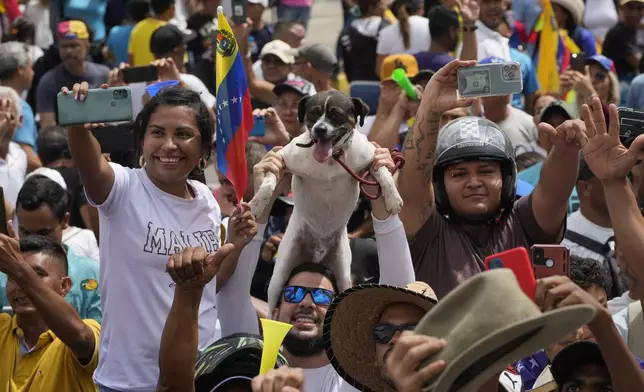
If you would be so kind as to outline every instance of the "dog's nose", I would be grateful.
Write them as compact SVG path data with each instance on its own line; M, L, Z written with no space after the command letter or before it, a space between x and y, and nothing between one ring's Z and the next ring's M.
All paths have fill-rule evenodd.
M321 138L325 137L329 130L327 126L323 125L319 125L315 127L314 130L315 135L319 138Z

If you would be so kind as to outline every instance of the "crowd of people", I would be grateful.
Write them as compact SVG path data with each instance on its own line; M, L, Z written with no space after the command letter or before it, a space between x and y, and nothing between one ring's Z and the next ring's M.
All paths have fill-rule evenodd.
M639 261L644 245L644 137L620 138L620 107L644 111L644 0L342 0L342 28L332 49L310 32L313 0L101 0L86 2L59 0L0 0L0 243L0 392L254 391L258 392L445 391L510 392L644 391L644 315L640 301L644 267ZM337 271L305 259L288 274L276 308L269 309L266 296L283 237L296 204L291 189L291 176L279 150L305 131L301 100L334 88L367 103L370 112L355 127L376 147L371 173L385 167L392 172L404 204L400 214L389 213L382 195L374 199L361 195L346 226L350 241L352 289L339 291ZM229 18L249 90L254 119L265 128L246 142L247 189L236 189L216 165L217 88L215 62L219 6ZM58 97L61 93L81 102L100 88L129 86L134 117L126 123L59 125ZM563 273L537 276L534 296L527 295L510 269L486 270L485 258L510 249L562 244L567 250ZM509 61L520 63L523 91L513 95L465 98L458 95L458 69ZM260 317L290 324L273 369L259 375L265 336ZM269 207L260 217L252 214L249 202L268 173L279 179ZM559 50L546 53L540 42L550 10L558 28ZM544 88L543 58L556 53L558 90ZM130 82L127 68L151 66L157 71L155 80ZM412 81L418 99L412 99L392 77L399 68ZM177 85L150 95L147 84L175 80ZM233 8L241 6L247 23L232 23ZM401 150L405 166L396 172L393 149ZM584 59L583 70L571 65L574 55Z

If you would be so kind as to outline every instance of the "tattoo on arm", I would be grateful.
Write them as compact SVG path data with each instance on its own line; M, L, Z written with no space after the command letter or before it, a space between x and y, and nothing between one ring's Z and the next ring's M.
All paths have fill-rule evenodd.
M421 114L415 123L412 132L409 132L404 143L404 151L415 149L417 154L416 161L416 170L421 171L425 180L430 183L434 164L434 158L440 122L440 113L432 113L426 114Z

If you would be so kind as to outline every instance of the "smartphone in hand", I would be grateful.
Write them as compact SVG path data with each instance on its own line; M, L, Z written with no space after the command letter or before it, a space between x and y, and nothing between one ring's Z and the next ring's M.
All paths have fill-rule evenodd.
M526 295L534 301L536 292L536 281L528 253L526 249L522 247L519 247L486 257L485 262L486 268L489 270L499 268L507 268L513 271L522 290Z
M460 96L466 98L494 96L511 95L521 93L523 88L523 78L520 64L517 62L503 62L478 65L470 67L462 67L457 70L458 89Z
M247 9L246 0L232 0L232 6L233 12L232 19L234 24L239 25L246 23L247 15Z
M584 52L579 52L581 53L574 53L570 55L570 69L574 70L583 74L585 74L586 60L586 56Z
M128 84L135 83L156 81L158 77L157 67L153 65L148 66L132 67L122 69L121 72L122 72L124 81Z
M532 264L535 277L539 279L547 277L560 275L563 276L569 276L569 262L570 252L568 248L562 245L535 245L531 247L532 259Z
M129 87L113 87L108 89L98 88L89 90L86 99L83 101L74 100L74 95L71 91L67 94L59 93L57 96L57 106L58 122L60 126L90 123L106 123L132 120L133 115L132 102L132 95Z
M261 116L254 116L254 125L252 129L251 128L250 136L260 137L265 136L265 117Z

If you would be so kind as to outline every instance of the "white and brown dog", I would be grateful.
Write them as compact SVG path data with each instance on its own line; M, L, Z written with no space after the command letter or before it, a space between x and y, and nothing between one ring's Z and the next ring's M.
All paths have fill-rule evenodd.
M347 224L354 210L360 194L359 183L333 158L338 157L358 174L369 168L374 158L375 148L364 135L354 130L358 119L361 126L369 109L361 99L351 98L339 91L329 90L301 100L298 107L298 119L308 130L294 139L278 153L284 158L285 170L293 174L292 187L294 210L280 246L274 271L268 289L269 310L275 307L287 278L294 267L305 262L322 263L335 273L340 291L351 287L350 267L351 255L347 230ZM392 175L385 166L372 174L380 186L387 210L392 214L399 214L403 202L396 188ZM277 185L276 176L268 172L250 205L254 216L262 216L269 204Z

